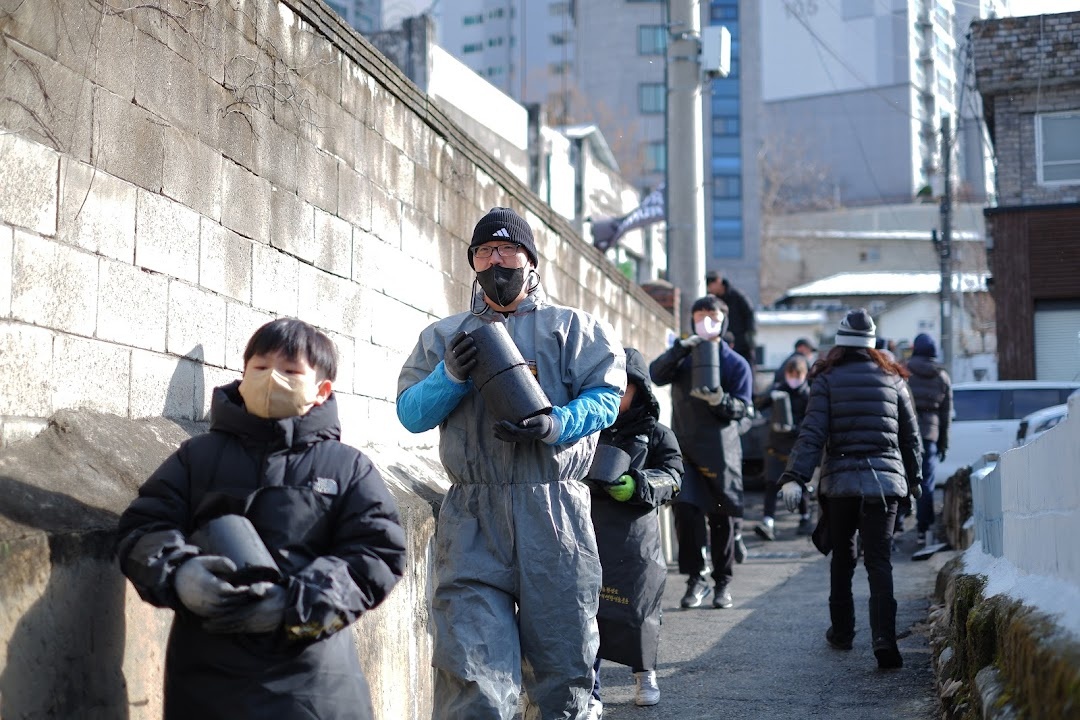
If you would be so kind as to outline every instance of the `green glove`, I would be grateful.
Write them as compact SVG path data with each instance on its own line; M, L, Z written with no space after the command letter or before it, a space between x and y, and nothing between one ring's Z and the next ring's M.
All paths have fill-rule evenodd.
M624 502L631 498L635 489L635 482L632 476L624 474L613 484L606 486L605 489L613 499L620 502Z

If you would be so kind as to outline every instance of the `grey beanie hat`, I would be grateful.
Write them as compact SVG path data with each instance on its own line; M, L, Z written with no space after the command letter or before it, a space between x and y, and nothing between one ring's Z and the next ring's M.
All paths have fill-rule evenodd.
M471 267L474 263L471 249L491 241L504 240L522 245L527 255L534 266L538 266L538 258L532 232L526 220L512 209L503 207L494 207L476 225L473 232L468 259Z
M835 337L835 345L839 346L863 348L874 348L875 342L876 327L872 318L865 308L859 308L848 312L841 321Z

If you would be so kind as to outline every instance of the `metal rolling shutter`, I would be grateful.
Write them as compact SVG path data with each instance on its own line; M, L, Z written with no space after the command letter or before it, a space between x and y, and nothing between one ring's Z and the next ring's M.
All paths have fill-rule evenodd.
M1037 301L1034 322L1035 348L1035 380L1068 381L1080 380L1080 301Z

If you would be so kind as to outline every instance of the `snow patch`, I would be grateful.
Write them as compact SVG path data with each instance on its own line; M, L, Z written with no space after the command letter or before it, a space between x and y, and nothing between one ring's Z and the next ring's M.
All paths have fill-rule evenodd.
M966 573L985 576L988 580L984 590L985 597L1003 594L1054 617L1060 626L1073 635L1075 639L1080 640L1080 588L1057 578L1022 573L1008 559L995 557L984 552L979 544L975 544L962 554Z

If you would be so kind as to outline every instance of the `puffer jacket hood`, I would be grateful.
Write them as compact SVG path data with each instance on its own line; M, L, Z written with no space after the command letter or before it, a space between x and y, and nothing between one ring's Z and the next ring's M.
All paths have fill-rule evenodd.
M653 391L652 384L650 379L648 366L640 351L634 348L626 348L626 369L628 382L632 382L637 386L639 391L644 393L648 410L648 414L659 420L660 411L659 403Z

